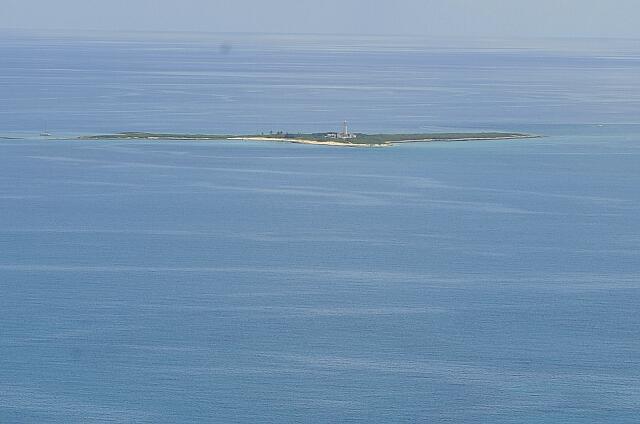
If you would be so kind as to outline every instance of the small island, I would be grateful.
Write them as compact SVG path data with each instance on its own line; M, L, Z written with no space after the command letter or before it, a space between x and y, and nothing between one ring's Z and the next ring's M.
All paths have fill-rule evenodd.
M513 139L534 138L539 136L529 134L505 132L442 133L386 134L382 133L378 134L354 133L349 132L346 121L341 132L309 133L289 133L281 131L265 134L243 135L158 133L142 132L125 132L110 134L83 136L77 139L88 140L137 139L144 140L188 140L193 141L216 140L285 142L293 143L347 147L387 147L397 144L419 142L480 140L506 140Z

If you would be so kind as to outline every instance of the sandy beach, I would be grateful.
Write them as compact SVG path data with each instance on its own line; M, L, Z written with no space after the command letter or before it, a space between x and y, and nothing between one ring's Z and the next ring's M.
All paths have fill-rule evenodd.
M389 147L393 144L388 143L364 144L350 143L331 141L320 141L303 139L289 138L258 137L232 137L227 139L228 140L262 141L267 141L271 142L275 141L295 143L301 144L322 145L328 146L351 147Z

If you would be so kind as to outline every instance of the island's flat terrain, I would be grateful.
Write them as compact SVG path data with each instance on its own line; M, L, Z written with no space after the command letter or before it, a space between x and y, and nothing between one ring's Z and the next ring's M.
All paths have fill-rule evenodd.
M499 140L529 138L533 138L538 136L520 133L496 132L464 133L427 133L405 134L374 134L356 133L354 138L344 139L327 136L330 133L286 133L243 135L160 133L140 132L120 132L122 133L84 136L78 138L86 140L123 139L168 140L220 140L273 141L309 144L354 147L387 147L395 144L415 142L478 140Z

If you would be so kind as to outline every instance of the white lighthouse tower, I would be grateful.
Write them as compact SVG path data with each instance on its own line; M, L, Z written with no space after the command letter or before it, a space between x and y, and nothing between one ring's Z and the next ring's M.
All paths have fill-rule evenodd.
M343 123L342 131L340 132L334 132L326 133L325 136L326 138L337 139L353 139L357 137L358 136L354 133L350 133L348 129L348 125L346 119Z
M338 133L337 137L341 139L351 139L356 138L356 134L349 133L347 120L346 122L346 119L343 123L343 128L342 132Z

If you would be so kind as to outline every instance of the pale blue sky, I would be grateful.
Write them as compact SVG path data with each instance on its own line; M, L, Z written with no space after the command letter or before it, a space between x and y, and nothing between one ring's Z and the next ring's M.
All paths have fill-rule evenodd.
M640 38L640 0L397 0L393 1L349 0L163 0L0 0L0 28L95 30L110 30L240 32L394 34L410 34L445 37L456 36L469 37L619 37Z

